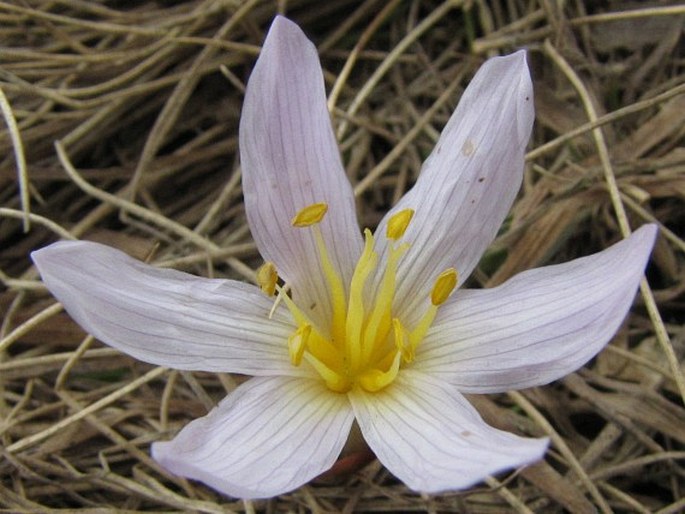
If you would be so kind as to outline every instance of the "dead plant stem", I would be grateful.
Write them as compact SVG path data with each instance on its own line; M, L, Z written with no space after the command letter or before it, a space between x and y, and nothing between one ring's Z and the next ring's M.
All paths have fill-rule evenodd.
M19 452L34 445L39 443L62 430L66 427L105 407L126 396L139 387L158 378L164 374L167 370L166 368L156 367L147 372L146 374L132 381L121 388L71 415L62 419L48 428L30 436L24 438L8 446L7 451L13 453Z

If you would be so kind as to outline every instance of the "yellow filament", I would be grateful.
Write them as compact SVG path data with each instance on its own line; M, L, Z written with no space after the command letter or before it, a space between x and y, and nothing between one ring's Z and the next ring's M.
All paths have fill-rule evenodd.
M437 313L437 306L431 304L409 335L410 346L416 348L421 341L422 341L433 322Z
M396 241L402 238L415 212L413 209L404 209L392 215L388 221L386 232L387 238Z
M317 203L308 206L300 210L291 221L292 225L296 227L306 227L317 224L322 221L323 218L327 212L329 206L325 203Z
M256 280L262 291L269 296L273 296L276 288L276 284L278 280L278 276L275 265L271 262L266 261L263 265L259 267L256 273Z
M276 289L278 292L277 302L279 298L285 302L288 309L293 317L295 321L298 326L305 325L303 324L313 325L311 321L305 313L297 307L297 306L284 290L280 286L276 285Z

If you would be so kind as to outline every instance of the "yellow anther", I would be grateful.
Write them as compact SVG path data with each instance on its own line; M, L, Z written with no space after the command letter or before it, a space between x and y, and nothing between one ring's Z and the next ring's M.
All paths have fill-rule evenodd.
M327 212L328 208L328 204L324 203L317 203L307 206L299 211L292 220L292 225L296 227L306 227L317 224L322 221L323 218Z
M306 324L299 327L288 339L288 346L291 363L295 366L299 366L302 360L302 358L307 347L308 340L311 333L311 325Z
M387 239L396 240L402 238L411 221L415 211L412 209L404 209L391 216L388 222L386 232Z
M274 294L278 280L278 276L275 265L271 262L267 261L263 265L259 267L256 273L256 279L258 284L263 292L270 296Z
M431 301L433 305L438 306L442 305L447 300L457 284L458 276L457 271L453 268L449 268L441 273L436 280L431 295Z

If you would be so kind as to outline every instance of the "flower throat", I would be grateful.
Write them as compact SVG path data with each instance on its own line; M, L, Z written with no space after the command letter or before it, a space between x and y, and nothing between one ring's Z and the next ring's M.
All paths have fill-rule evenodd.
M303 208L292 220L293 227L312 231L330 295L332 308L330 330L326 333L319 329L277 283L278 277L274 264L267 262L257 271L257 279L263 290L271 296L276 291L286 304L298 327L288 339L288 346L291 363L298 367L304 359L313 367L332 391L344 393L358 386L369 392L381 391L395 380L402 365L413 361L416 349L432 324L438 309L448 298L457 285L457 272L453 267L443 271L435 280L426 311L414 327L408 327L393 312L398 263L410 245L401 240L415 213L412 209L402 210L391 216L387 224L386 235L389 241L389 250L381 280L372 301L365 300L365 288L378 263L374 237L369 229L364 229L365 245L356 266L347 292L342 278L332 263L319 226L328 210L327 203L318 203Z

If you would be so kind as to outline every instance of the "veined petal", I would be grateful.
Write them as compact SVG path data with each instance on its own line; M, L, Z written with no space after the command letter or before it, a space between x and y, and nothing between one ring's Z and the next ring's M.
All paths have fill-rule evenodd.
M190 423L171 441L152 444L152 456L163 466L174 473L201 481L230 496L247 499L272 497L295 489L330 468L340 453L350 431L353 419L352 410L345 396L330 392L320 380L285 377L261 377L250 380L239 387L206 416Z
M264 258L274 262L280 275L291 285L299 305L315 305L313 315L321 324L330 314L331 304L318 252L310 229L291 227L291 220L297 212L309 205L323 202L328 204L328 211L320 227L334 266L341 275L345 284L350 282L355 263L361 253L362 241L356 217L354 196L341 162L327 107L323 77L316 49L296 25L283 17L277 16L272 25L248 84L240 125L240 151L243 174L243 187L247 217L254 238Z
M100 340L142 361L179 369L266 375L278 374L303 375L308 370L293 367L289 362L287 340L295 327L285 309L279 309L271 320L267 317L274 302L256 287L236 281L200 278L174 270L156 268L136 260L118 250L100 244L82 241L58 242L33 253L32 257L38 268L45 284L76 322Z
M465 91L431 155L426 161L416 184L385 217L378 228L379 248L385 243L385 227L390 217L400 210L411 208L417 211L403 238L412 245L399 266L396 311L409 318L420 316L424 309L421 305L425 300L437 275L448 268L456 268L462 281L467 278L494 237L510 208L522 181L525 150L534 120L533 91L524 50L508 56L489 59L479 70Z
M449 382L463 392L480 393L494 393L546 384L579 368L603 348L619 327L632 303L657 233L655 224L642 227L628 238L599 253L565 263L522 272L500 286L492 289L460 291L442 308L416 355L415 369Z
M350 394L353 408L364 438L381 462L396 476L413 490L430 493L466 488L497 472L526 465L542 458L548 445L547 439L533 439L525 438L490 427L464 397L448 384L413 370L403 370L393 384L379 393L370 394L360 390Z

